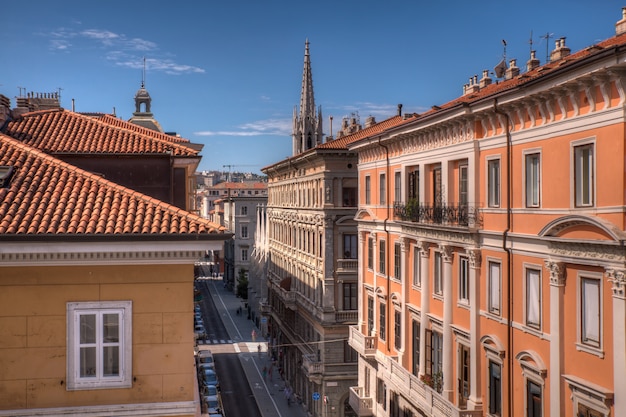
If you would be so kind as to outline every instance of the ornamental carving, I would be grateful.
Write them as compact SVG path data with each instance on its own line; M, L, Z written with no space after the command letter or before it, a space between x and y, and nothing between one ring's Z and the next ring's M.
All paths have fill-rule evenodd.
M556 286L561 286L565 285L565 263L561 262L557 262L549 260L546 260L545 263L546 268L550 271L550 284Z
M447 263L451 263L452 262L454 253L451 246L446 244L441 244L440 242L439 247L439 251L441 255L443 262Z
M565 257L600 260L623 262L625 260L623 251L620 247L577 242L550 242L549 247L552 254Z
M478 244L477 235L473 233L463 233L440 229L433 229L425 227L418 227L403 224L401 229L402 233L415 238L440 242L447 242L455 246L475 246Z
M470 267L476 269L481 267L481 263L482 259L481 253L479 249L474 248L472 249L468 249L466 250L466 254L468 255Z
M626 299L626 270L607 269L606 272L609 281L612 285L612 292L614 297L622 299Z

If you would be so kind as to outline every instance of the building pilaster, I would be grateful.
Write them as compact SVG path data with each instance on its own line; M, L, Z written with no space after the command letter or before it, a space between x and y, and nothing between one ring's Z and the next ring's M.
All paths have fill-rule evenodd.
M560 379L563 372L563 348L562 344L563 336L563 301L565 282L565 266L563 262L558 262L546 260L545 265L550 274L550 377L550 381L549 388L551 400L549 406L549 415L556 416L562 415L561 405L562 401L561 383Z
M482 409L481 378L482 371L480 367L481 348L480 341L480 326L479 290L480 286L479 284L481 264L481 253L479 249L468 249L467 252L469 259L469 265L470 315L470 395L468 401L468 408L473 409Z
M615 416L619 416L626 415L626 270L622 270L608 269L606 273L608 280L612 285L613 321L613 365L614 369L613 376L614 396L613 396Z
M454 351L453 347L454 343L452 332L452 319L453 305L452 282L452 264L454 253L451 246L440 244L439 247L443 263L443 294L444 298L443 303L443 340L442 357L443 379L443 397L452 401L454 394L453 374L452 370L453 360L452 356Z
M419 352L420 356L419 363L419 377L425 375L426 369L426 331L429 324L428 317L430 301L429 268L429 243L424 241L418 241L417 246L420 251L420 269L421 291L421 311L420 334L420 343Z

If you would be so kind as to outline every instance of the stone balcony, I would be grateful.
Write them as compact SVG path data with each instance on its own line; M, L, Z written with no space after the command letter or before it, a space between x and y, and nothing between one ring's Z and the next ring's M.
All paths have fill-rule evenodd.
M352 274L356 274L358 271L358 259L337 259L337 273L341 274L345 274L347 273Z
M337 323L352 324L356 324L356 323L358 319L358 310L341 310L335 312L335 320Z
M483 218L481 208L475 205L463 204L444 204L442 203L433 205L423 204L417 204L414 199L406 203L402 202L394 202L393 208L394 216L399 220L428 225L437 225L471 229L480 229L483 224Z
M365 397L363 387L349 387L349 404L359 417L364 417L373 416L373 399L370 397Z
M271 305L268 303L266 298L264 298L259 301L259 310L262 315L269 315L271 312Z
M310 380L317 383L321 383L321 378L324 370L323 363L316 358L318 357L314 354L302 354L302 367L309 379Z
M388 368L390 371L390 381L400 389L401 394L408 398L412 398L418 405L420 409L428 415L434 417L480 417L484 414L482 410L472 410L462 409L457 406L435 390L423 382L417 377L404 368L395 360L388 358Z
M296 302L296 292L294 291L288 291L280 287L278 287L276 292L279 294L282 300L286 307L292 310L296 310L297 309Z
M367 359L374 359L376 355L377 347L377 338L373 336L365 336L360 330L359 326L350 326L349 343L352 348L358 353L362 356Z

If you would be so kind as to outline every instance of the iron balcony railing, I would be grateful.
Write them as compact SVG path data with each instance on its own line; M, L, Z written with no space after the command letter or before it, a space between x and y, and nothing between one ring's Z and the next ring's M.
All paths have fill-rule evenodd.
M400 202L394 202L394 216L400 220L426 224L437 224L461 227L469 227L478 228L482 226L482 212L478 206L466 204L437 204L431 205L418 203L410 201L408 203Z

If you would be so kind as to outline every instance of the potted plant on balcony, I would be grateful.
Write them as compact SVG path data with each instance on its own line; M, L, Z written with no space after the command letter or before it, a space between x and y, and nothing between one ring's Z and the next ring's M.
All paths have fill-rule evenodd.
M413 221L417 220L418 216L419 208L418 200L416 198L412 198L407 201L405 208L405 215L408 220L413 220Z

